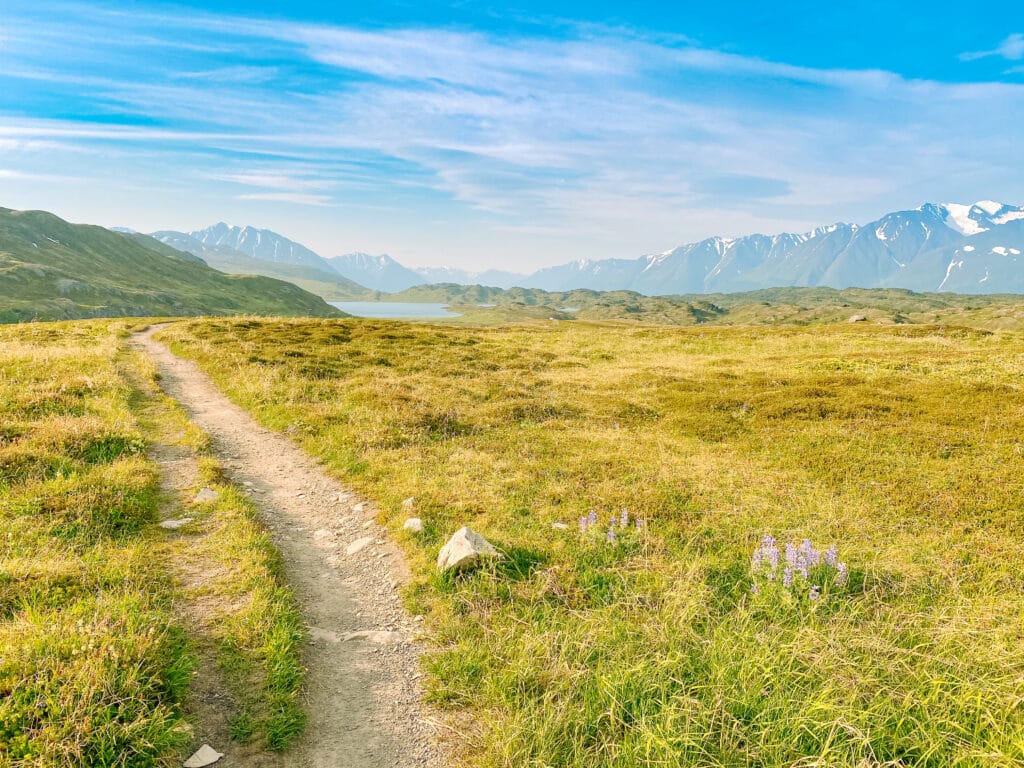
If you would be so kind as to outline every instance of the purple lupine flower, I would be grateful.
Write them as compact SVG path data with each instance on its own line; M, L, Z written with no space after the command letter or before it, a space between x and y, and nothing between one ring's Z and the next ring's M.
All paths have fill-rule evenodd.
M771 539L770 545L766 552L770 567L773 571L778 569L780 559L780 552L775 543L775 539L767 538Z
M586 533L588 526L588 520L586 516L579 517L579 526L582 533Z
M608 543L614 543L616 540L616 536L614 526L613 526L608 529L607 538Z
M820 588L817 584L811 587L808 597L812 601L817 601L820 596Z
M645 523L642 519L636 518L634 522L635 528L639 531L644 527Z
M838 549L833 545L825 552L824 559L826 565L835 568L839 562L838 557Z
M598 516L595 510L591 509L587 517L588 524L592 525L598 523Z
M621 526L625 527L628 526L629 520L629 514L627 509L623 508L621 512L620 521Z
M751 585L751 593L756 594L758 594L760 590L759 591L758 583L754 582Z
M793 583L794 571L792 567L786 567L783 572L783 586L787 589L791 587Z
M807 557L803 552L799 552L796 557L793 566L795 572L800 574L805 580L809 578L809 566Z
M797 554L797 548L791 543L787 542L785 545L785 556L787 564L792 567L796 564Z
M836 583L841 586L845 586L847 584L849 577L847 566L844 562L839 562L836 566L837 575L836 579Z
M821 560L821 554L813 545L810 539L805 538L801 543L798 551L804 558L807 564L812 567L820 564Z

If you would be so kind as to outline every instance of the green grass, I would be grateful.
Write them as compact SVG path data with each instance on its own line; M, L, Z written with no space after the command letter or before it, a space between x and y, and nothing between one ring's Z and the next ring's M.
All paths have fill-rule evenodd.
M191 671L184 635L174 623L169 604L170 585L165 569L150 559L146 534L159 502L156 469L144 454L145 441L129 408L132 390L114 366L119 344L109 324L0 329L0 666L0 764L23 766L156 766L185 742L179 705Z
M1024 762L1024 611L1023 438L1021 335L960 328L847 324L809 328L649 328L568 323L512 328L462 328L365 321L209 321L184 322L161 332L175 350L199 361L229 395L273 428L288 429L336 475L375 498L398 539L406 544L417 576L406 597L411 610L427 614L434 645L427 662L430 697L462 722L461 762L483 766L1012 766ZM778 592L751 593L750 558L763 534L837 544L852 573L849 587L813 604ZM463 578L439 577L431 564L446 536L464 523L480 531L508 555L500 564ZM646 529L605 541L606 520L623 508L647 521ZM400 502L413 495L427 530L416 537L401 532ZM575 522L594 508L603 530L583 536Z
M157 465L146 455L149 444L166 436L160 430L178 430L202 444L202 439L173 406L141 383L147 374L137 358L126 353L123 322L93 322L0 327L0 765L26 768L177 765L189 740L184 703L202 640L188 632L179 608L195 597L177 583L173 563L189 548L216 550L232 560L224 579L205 586L207 594L241 605L217 626L217 641L234 653L232 667L239 671L234 693L253 721L250 737L284 749L303 725L298 693L302 678L298 644L303 634L292 596L280 581L276 551L256 521L252 505L218 476L216 464L206 461L202 482L217 482L223 496L200 524L211 528L169 543L167 533L154 525L162 502Z

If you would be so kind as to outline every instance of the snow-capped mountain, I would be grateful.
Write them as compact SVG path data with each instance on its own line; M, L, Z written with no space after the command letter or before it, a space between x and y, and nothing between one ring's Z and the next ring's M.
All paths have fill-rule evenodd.
M208 245L186 233L177 231L165 230L150 233L149 236L163 243L180 251L190 253L205 260L216 254L226 254L238 256L248 256L248 254L242 254L236 250L225 245Z
M326 260L334 271L359 284L378 291L395 292L427 282L422 275L402 265L387 255L373 256L359 251L330 258Z
M628 289L647 294L732 292L784 286L873 287L901 287L920 291L997 292L1024 292L1024 261L1017 260L1024 247L1024 208L983 200L972 205L926 204L915 210L890 213L864 226L838 223L800 234L754 235L733 239L715 237L636 259L585 260L540 270L525 279L523 286L557 290L588 288L597 290Z
M230 226L222 222L205 229L188 233L190 237L198 241L207 247L227 247L251 257L267 261L305 266L330 272L331 268L323 258L304 246L270 230L248 226L242 227Z

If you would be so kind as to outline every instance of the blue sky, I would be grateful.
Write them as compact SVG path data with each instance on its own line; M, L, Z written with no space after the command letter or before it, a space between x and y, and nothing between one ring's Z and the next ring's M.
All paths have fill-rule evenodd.
M273 228L329 256L355 250L390 254L408 264L527 270L576 258L634 257L714 234L799 231L836 220L861 221L928 201L1024 200L1024 12L1018 3L991 2L975 8L959 3L556 3L403 2L350 4L209 2L193 6L156 3L61 3L0 0L0 206L47 209L72 220L150 230L199 228L220 220Z

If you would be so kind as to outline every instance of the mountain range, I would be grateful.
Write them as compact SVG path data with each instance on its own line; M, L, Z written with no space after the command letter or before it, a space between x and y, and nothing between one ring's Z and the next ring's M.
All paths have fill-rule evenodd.
M1024 292L1024 208L991 201L981 201L970 205L929 203L913 210L891 212L868 224L835 223L802 233L755 234L737 238L713 237L642 257L575 261L524 274L498 270L475 272L447 267L408 268L386 254L377 256L359 252L324 258L309 249L270 230L220 224L191 233L157 232L151 236L170 246L194 254L216 268L293 279L281 270L297 266L316 272L306 276L330 285L331 299L362 298L369 291L394 293L419 285L441 283L489 285L502 288L519 287L559 291L577 289L634 291L646 295L718 293L756 290L771 287L891 288L969 293ZM315 291L312 282L299 285Z

